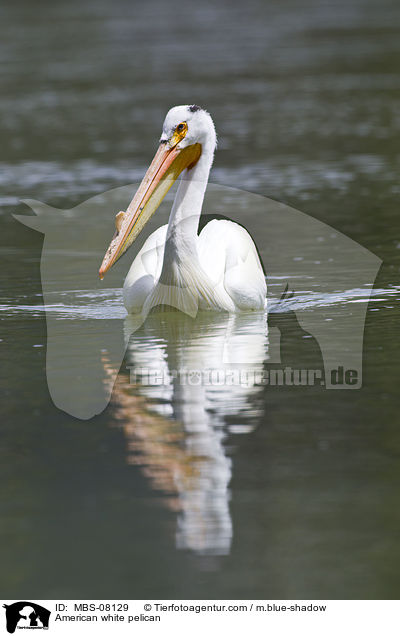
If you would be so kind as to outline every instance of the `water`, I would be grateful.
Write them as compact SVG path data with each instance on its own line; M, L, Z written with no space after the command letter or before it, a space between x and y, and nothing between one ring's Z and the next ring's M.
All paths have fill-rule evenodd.
M0 179L2 287L0 333L2 404L0 456L1 476L1 590L4 597L71 598L199 597L204 598L398 598L398 509L400 436L398 425L398 321L400 241L398 233L399 155L399 7L388 0L357 0L351 3L248 2L244 5L151 1L142 6L119 2L8 4L2 10L2 34ZM304 261L291 260L291 271L277 267L275 255L288 249L283 237L276 246L266 225L257 232L258 245L267 266L270 301L267 329L265 314L238 317L199 315L195 322L185 316L154 314L133 334L108 407L93 419L79 420L55 408L46 382L46 325L40 275L42 235L16 222L10 213L29 214L21 199L32 198L68 210L101 192L140 180L151 158L166 110L178 103L199 103L211 111L220 138L211 181L273 198L312 216L359 243L383 260L373 291L349 269L348 279L328 288L319 282L317 263L307 279ZM222 350L228 367L238 350L248 369L264 372L271 358L272 330L280 330L282 363L313 370L322 368L321 345L299 322L299 316L323 314L341 334L341 318L367 308L364 347L363 388L353 391L329 391L320 386L269 386L248 382L204 386L182 381L173 373L185 365L192 370L218 367ZM122 341L128 331L119 288L133 252L115 270L108 284L90 283L91 263L101 260L94 250L58 246L55 256L64 267L46 291L47 308L60 333L108 324ZM110 382L120 367L105 346L100 367ZM152 368L163 371L164 384L150 384L131 369ZM110 238L103 207L99 212L97 231ZM89 285L77 285L81 270L87 270ZM243 224L257 226L258 218L250 213ZM296 281L282 300L288 277ZM301 258L312 260L305 241ZM65 373L76 373L65 357Z

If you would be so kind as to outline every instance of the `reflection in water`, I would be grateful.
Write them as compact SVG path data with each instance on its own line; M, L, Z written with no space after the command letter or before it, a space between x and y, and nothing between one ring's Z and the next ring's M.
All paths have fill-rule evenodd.
M225 416L246 410L246 421L260 413L249 402L249 398L261 389L255 383L267 357L267 318L263 312L234 315L200 312L195 320L179 312L152 313L136 332L135 317L127 317L125 323L126 340L130 338L127 353L127 366L130 372L129 377L119 374L113 393L113 403L127 439L130 463L139 464L154 489L164 492L166 504L178 512L176 547L190 549L201 554L225 554L229 552L233 533L229 505L229 485L232 473L232 459L226 455L225 441L227 433L244 433L252 431L251 424L226 427ZM104 358L104 367L112 373L108 361Z

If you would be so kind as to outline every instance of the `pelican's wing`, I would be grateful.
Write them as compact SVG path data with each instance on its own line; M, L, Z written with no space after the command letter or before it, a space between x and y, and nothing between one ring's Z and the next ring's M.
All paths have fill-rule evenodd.
M137 313L141 312L145 301L153 290L156 282L160 276L163 260L167 229L167 224L159 228L148 237L132 264L125 280L123 290L124 303L128 313Z
M241 310L252 309L261 309L265 307L266 291L266 282L256 247L249 233L241 226L231 221L223 220L213 220L206 225L200 233L198 246L201 265L216 286L221 292L225 291L233 301L236 307Z

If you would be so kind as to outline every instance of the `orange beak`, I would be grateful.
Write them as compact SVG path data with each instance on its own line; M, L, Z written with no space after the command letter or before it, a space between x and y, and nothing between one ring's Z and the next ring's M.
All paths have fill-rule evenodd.
M168 143L161 143L134 197L125 212L117 214L117 230L104 257L99 273L101 279L132 244L148 221L160 205L163 199L178 177L185 168L189 169L196 164L201 154L201 145L196 143L181 149L176 145L172 147Z

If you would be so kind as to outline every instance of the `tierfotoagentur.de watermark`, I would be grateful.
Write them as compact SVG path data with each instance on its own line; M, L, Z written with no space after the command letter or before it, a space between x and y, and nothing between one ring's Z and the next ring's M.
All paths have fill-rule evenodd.
M168 369L141 368L128 365L130 384L148 386L169 386L175 384L182 386L239 386L243 387L260 386L313 386L325 386L325 375L322 369L300 369L287 366L283 368L261 369L244 368L230 369ZM333 385L341 385L354 386L358 381L358 373L356 369L345 369L341 366L330 371L330 380Z

